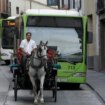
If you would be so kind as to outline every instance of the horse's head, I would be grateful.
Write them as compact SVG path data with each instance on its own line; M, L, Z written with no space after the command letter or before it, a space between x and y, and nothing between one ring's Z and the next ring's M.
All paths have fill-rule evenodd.
M47 47L48 41L45 43L41 41L40 42L40 43L37 48L37 56L40 58L47 59Z

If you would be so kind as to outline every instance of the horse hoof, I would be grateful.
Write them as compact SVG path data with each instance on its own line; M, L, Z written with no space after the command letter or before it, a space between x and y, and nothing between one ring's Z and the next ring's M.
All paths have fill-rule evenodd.
M44 103L44 99L42 98L38 101L40 101L40 103Z
M34 103L35 105L39 103L38 102L37 100L34 100Z

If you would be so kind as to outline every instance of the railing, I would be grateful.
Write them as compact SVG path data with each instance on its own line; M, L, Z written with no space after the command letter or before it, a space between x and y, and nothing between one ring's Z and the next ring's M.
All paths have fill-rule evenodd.
M105 12L105 0L98 0L97 3L97 13L99 14Z

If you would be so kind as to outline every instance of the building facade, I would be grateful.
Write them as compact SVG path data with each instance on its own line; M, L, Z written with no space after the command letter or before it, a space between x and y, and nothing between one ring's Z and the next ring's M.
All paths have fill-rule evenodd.
M48 6L47 4L47 0L9 0L11 4L11 16L16 16L20 14L22 13L20 12L24 12L28 9L58 9L58 6Z
M26 11L28 9L68 9L66 10L71 9L77 9L79 12L83 6L82 5L82 1L85 1L83 0L9 0L11 4L11 13L12 17L14 14L15 16L20 14L22 12Z
M10 15L9 8L9 0L0 0L0 18L5 18L9 16Z
M100 51L99 49L100 56L99 54L100 60L100 71L105 71L105 0L97 0L97 14L99 17L98 21L99 19L99 47Z
M87 57L88 66L89 70L91 68L97 71L99 71L101 67L100 66L100 47L99 32L99 23L98 19L99 17L96 12L97 4L97 0L84 0L84 16L85 14L88 18L88 26L87 24L88 28L87 26L88 34L88 39L87 37L88 41L87 47L87 51L88 59Z

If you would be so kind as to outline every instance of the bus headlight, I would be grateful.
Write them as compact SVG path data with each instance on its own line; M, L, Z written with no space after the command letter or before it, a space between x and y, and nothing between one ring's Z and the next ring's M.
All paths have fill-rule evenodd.
M86 73L74 73L73 76L76 77L86 77Z

